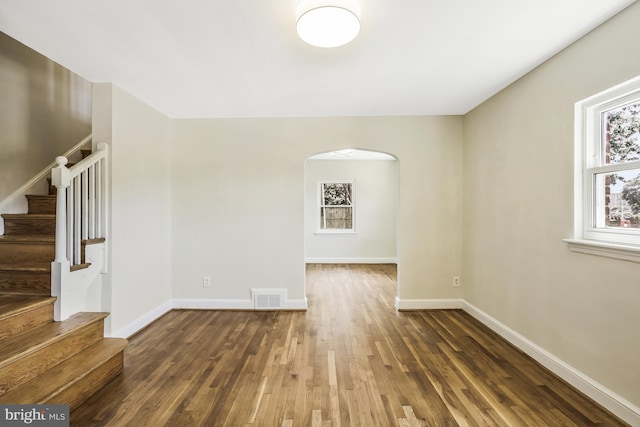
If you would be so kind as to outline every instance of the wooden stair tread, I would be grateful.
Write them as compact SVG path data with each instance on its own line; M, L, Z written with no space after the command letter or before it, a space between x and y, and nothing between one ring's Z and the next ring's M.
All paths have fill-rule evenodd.
M82 263L78 264L75 264L70 266L70 271L72 272L88 268L91 266L91 263Z
M55 297L42 297L24 296L4 295L0 295L0 321L16 315L48 304L52 304L56 299Z
M54 401L56 395L73 386L95 370L99 368L111 358L124 350L127 345L127 340L116 338L105 338L64 361L28 382L0 396L0 403L28 403L32 404L47 403Z
M28 199L44 199L49 200L53 199L55 200L57 196L55 195L44 195L32 194L28 194L24 196Z
M10 365L14 361L48 346L52 343L62 339L66 336L85 326L101 320L108 316L109 313L78 313L63 321L51 323L3 340L0 350L0 368Z
M12 243L31 244L55 244L55 236L51 235L38 234L24 235L19 234L17 235L0 235L0 242Z
M25 263L23 264L0 264L0 271L5 271L12 272L10 271L29 272L51 272L51 263Z
M85 246L87 245L104 243L107 240L104 238L94 238L92 239L85 239L81 241L81 245Z
M18 214L12 213L6 213L0 215L5 219L31 219L35 220L50 219L55 219L56 215L54 214L38 214L16 213Z

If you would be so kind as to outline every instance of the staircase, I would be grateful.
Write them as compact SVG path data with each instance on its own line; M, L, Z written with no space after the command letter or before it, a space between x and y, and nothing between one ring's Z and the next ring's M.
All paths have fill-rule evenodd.
M77 313L60 322L53 322L54 303L57 298L51 297L51 263L54 259L55 243L56 203L55 188L50 187L49 196L28 195L28 214L2 214L5 225L5 235L0 236L0 404L69 404L71 411L123 370L123 354L128 341L123 339L103 338L104 320L108 313ZM82 243L83 250L89 244L103 242L105 239L94 239ZM83 260L81 264L72 266L77 270L90 265ZM90 153L84 151L83 158Z

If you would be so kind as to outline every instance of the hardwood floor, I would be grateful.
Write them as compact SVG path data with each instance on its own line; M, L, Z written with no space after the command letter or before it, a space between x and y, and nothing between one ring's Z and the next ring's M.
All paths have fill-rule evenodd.
M385 265L344 266L336 265L307 265L308 312L172 311L129 340L124 372L71 414L71 426L310 426L314 427L359 426L620 426L625 425L514 348L464 312L456 310L395 312L393 304L396 293L395 266Z

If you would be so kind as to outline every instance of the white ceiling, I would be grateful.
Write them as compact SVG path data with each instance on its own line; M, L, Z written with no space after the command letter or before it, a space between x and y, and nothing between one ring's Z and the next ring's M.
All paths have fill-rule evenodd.
M464 114L636 0L360 0L362 29L355 41L334 50L307 46L295 33L295 0L0 0L0 30L93 82L112 82L173 118L224 117L266 117Z

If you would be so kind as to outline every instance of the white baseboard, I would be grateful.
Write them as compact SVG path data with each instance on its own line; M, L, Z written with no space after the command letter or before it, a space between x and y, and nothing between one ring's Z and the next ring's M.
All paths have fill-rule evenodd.
M397 310L419 310L442 309L462 309L463 300L459 299L413 299L409 300L396 297L395 302L395 306Z
M397 264L397 258L391 257L332 257L328 258L322 257L305 257L305 263L310 264Z
M196 309L219 310L253 310L253 303L250 299L242 300L203 299L174 299L172 301L173 309Z
M191 299L172 299L173 309L197 309L220 310L254 310L254 302L251 300L213 300ZM270 308L270 310L307 310L307 299L305 298L301 300L286 300L280 308Z
M296 300L287 299L281 308L281 310L302 310L306 311L308 306L307 305L307 298L305 297L304 299Z
M120 338L127 338L148 325L172 309L172 301L169 300L139 317L125 326L108 335L111 337Z
M634 405L563 361L494 318L466 301L462 299L462 309L500 335L505 339L549 370L579 390L593 400L610 411L617 416L633 426L640 426L640 408Z
M109 337L120 338L128 338L154 321L172 309L192 309L215 310L254 310L254 305L252 300L216 300L194 299L174 299L166 302L139 317L125 326L112 333L107 334ZM278 310L307 310L307 298L299 300L287 300Z

